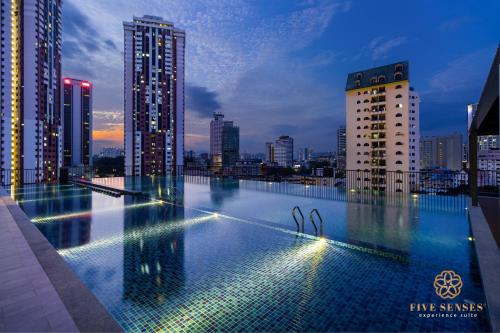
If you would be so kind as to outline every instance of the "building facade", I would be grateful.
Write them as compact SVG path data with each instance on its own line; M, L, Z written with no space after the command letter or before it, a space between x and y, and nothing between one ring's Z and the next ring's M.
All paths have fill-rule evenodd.
M64 90L63 97L63 127L64 131L63 136L63 166L83 166L92 165L92 86L90 82L82 80L69 78L64 78L63 83Z
M1 0L1 42L2 46L1 59L2 80L1 87L1 96L0 155L0 168L12 170L10 176L13 183L51 181L57 180L58 170L62 163L61 91L61 28L62 4L61 0L31 0L17 1ZM6 174L2 173L2 180L5 181Z
M420 138L420 169L427 169L442 168L454 171L460 171L463 167L463 136L459 133L454 133L444 136L428 136Z
M224 115L221 113L214 113L214 118L210 124L210 156L212 163L212 167L217 168L222 168L222 133L224 125Z
M138 175L167 175L176 172L176 166L183 165L184 147L184 114L185 108L184 77L185 32L175 27L173 23L166 21L159 17L151 16L134 17L132 22L124 22L124 98L125 118L124 122L125 134L125 162L127 173Z
M409 63L406 61L348 74L346 89L346 169L354 171L349 173L348 177L349 187L360 190L367 190L407 192L417 189L418 183L417 174L411 173L419 170L419 96L410 85L409 76Z

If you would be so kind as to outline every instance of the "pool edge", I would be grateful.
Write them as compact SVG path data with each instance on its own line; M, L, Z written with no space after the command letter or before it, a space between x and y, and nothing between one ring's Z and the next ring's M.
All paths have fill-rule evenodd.
M0 196L7 209L32 251L70 315L77 327L82 332L123 332L122 328L112 317L98 300L76 275L48 241L4 189L0 189Z

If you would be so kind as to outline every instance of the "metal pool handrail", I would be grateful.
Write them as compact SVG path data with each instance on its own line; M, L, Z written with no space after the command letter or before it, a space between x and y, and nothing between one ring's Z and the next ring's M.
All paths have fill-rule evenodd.
M315 234L317 234L317 227L315 222L314 219L313 213L317 213L316 214L320 221L320 236L324 235L323 234L323 220L319 212L316 208L315 208L311 210L309 216L310 220L313 225L315 229Z
M300 231L299 223L295 214L296 211L298 211L301 217L302 223L301 222L302 228L302 232L304 232L304 228L305 220L304 216L299 206L294 206L296 207L293 207L291 212L294 220L297 226L297 232L301 232Z

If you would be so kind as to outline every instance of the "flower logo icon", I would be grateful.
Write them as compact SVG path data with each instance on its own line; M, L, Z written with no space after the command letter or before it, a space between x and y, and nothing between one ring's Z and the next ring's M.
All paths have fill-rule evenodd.
M458 274L451 270L444 270L439 274L435 277L434 284L435 291L437 295L444 299L452 299L460 294L463 283L461 278Z

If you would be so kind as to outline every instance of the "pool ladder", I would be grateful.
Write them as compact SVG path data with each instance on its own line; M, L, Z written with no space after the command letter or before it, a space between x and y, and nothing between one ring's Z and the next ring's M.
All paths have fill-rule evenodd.
M297 232L301 232L304 233L305 227L305 218L299 206L295 206L294 208L293 206L291 213L297 227ZM318 234L318 230L317 225L314 219L315 214L320 221L319 225L320 229L319 234L321 237L323 234L323 220L319 212L316 208L315 208L311 210L309 215L309 219L315 230L315 235L317 235ZM299 224L298 218L297 220L296 212L300 213L301 223Z

